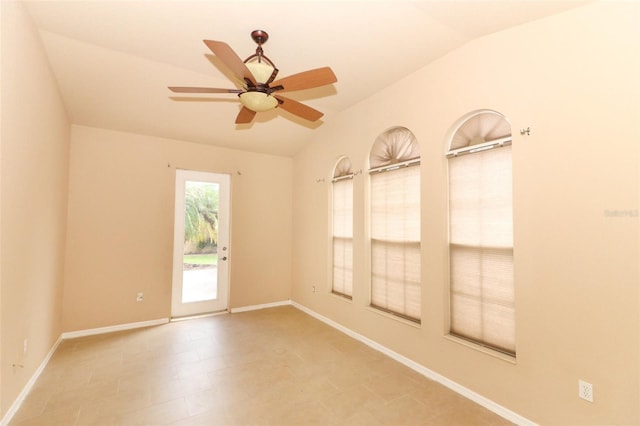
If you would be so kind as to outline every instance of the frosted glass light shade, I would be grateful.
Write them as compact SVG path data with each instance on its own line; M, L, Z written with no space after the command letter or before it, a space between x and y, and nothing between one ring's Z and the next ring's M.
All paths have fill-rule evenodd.
M254 91L252 92L247 92L240 94L240 101L242 105L249 109L253 111L260 112L271 110L277 106L278 102L276 98L265 93Z
M270 77L274 70L273 67L264 62L250 62L245 64L249 70L254 77L257 83L264 84Z

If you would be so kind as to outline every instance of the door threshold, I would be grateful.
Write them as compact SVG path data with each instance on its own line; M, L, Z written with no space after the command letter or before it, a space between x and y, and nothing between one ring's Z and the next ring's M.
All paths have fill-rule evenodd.
M189 320L202 318L222 315L230 313L227 309L222 311L210 312L201 314L191 315L181 316L175 317L171 317L170 322L175 322Z

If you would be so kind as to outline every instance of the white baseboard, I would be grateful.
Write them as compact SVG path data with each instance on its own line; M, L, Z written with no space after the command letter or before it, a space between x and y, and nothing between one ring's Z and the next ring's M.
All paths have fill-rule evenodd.
M263 309L275 307L291 305L292 304L291 300L287 300L278 302L248 306L235 308L231 308L230 311L232 313L237 313L250 311Z
M381 352L426 377L439 383L504 418L518 425L527 426L535 426L535 423L465 387L453 381L390 349L324 316L292 300L291 305L317 319L333 327L351 337Z
M61 336L54 344L39 366L22 390L5 415L0 421L0 426L7 426L13 417L17 412L39 377L55 352L62 340Z
M161 319L151 320L142 322L130 323L113 326L102 327L98 328L75 331L62 333L61 337L63 340L87 336L102 334L113 332L160 325L169 323L169 318L163 318Z

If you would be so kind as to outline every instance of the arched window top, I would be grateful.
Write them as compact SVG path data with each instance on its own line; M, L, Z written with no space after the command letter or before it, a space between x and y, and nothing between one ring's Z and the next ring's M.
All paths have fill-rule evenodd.
M511 126L505 117L501 114L494 111L481 111L483 112L474 113L469 117L463 120L455 132L451 140L449 151L463 150L479 145L506 140L511 138Z
M353 175L352 166L351 160L346 156L339 159L334 169L333 174L333 178L335 179L347 176Z
M372 146L369 159L370 169L378 168L388 166L413 160L420 158L420 149L414 134L408 129L404 127L393 127L379 135Z

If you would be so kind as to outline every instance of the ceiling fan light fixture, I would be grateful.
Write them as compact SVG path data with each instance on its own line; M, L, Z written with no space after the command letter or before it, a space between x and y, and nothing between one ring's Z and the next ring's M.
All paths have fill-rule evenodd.
M245 64L249 70L254 77L257 83L264 84L269 80L275 68L271 66L264 61L262 62L249 62Z
M248 91L250 92L245 92L239 95L240 101L242 105L251 110L257 112L262 112L270 110L275 108L278 104L278 100L274 97L265 93L258 91Z

